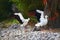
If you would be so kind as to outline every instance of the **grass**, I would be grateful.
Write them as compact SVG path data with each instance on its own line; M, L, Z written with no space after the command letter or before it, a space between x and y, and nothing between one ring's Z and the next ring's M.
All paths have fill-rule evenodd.
M0 18L0 27L6 28L13 24L18 24L20 23L16 20L18 19L12 18L5 18L5 16L4 16ZM34 16L28 16L30 18L30 22L31 22L35 24L37 21L36 17ZM27 17L26 15L23 16Z
M19 22L14 18L10 18L5 20L1 22L0 23L0 27L6 28L13 24L18 24Z

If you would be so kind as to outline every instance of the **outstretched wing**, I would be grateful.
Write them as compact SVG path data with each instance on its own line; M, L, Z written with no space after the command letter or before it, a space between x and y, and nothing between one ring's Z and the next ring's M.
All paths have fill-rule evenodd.
M44 11L38 10L35 11L41 14L41 19L43 17L44 19Z
M14 13L14 15L18 15L19 17L22 21L23 23L24 19L24 18L22 14L20 13Z
M22 14L20 13L19 12L19 16L21 20L24 20L24 18Z

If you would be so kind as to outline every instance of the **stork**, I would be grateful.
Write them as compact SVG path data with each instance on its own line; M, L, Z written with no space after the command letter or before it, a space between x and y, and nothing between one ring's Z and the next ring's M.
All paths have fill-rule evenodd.
M21 13L14 13L14 15L18 15L20 19L23 23L23 24L20 25L22 26L26 26L28 23L30 19L31 18L25 19Z
M39 30L40 27L47 25L48 21L48 16L46 14L44 18L44 12L40 10L36 10L37 12L41 14L40 19L39 18L40 22L36 23L35 26L34 30Z

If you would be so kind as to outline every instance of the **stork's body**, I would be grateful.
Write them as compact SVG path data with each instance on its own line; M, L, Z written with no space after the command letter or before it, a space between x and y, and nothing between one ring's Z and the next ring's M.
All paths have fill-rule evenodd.
M48 16L46 14L44 18L44 12L39 10L36 10L37 12L41 14L40 19L39 20L41 21L36 24L35 25L36 29L40 29L38 28L46 25L47 25L48 21L48 17L47 19Z
M46 18L47 16L47 14L45 18L40 18L40 22L39 22L36 24L34 25L39 27L40 25L41 27L46 25L48 23L48 19Z

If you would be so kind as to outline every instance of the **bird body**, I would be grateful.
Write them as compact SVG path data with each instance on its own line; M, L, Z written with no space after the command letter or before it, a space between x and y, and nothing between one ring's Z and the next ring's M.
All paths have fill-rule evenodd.
M48 21L48 16L46 14L44 18L44 12L39 10L35 10L41 14L39 21L40 20L41 21L34 25L38 28L46 25L47 25Z
M44 26L48 23L48 19L44 18L40 18L40 22L39 22L34 26Z

